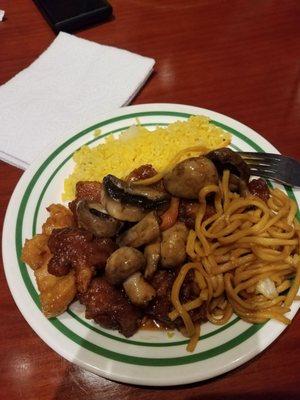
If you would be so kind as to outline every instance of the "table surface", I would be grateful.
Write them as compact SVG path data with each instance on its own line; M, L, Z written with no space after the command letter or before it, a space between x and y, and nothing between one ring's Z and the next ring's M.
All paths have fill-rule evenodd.
M232 117L251 127L272 142L281 152L300 159L300 60L300 2L296 0L239 0L224 1L202 0L150 0L110 0L114 10L114 19L106 23L78 32L78 36L100 43L122 48L156 59L155 70L147 84L134 100L133 104L161 102L170 102L194 105L214 110ZM260 398L285 399L299 398L300 360L300 314L295 318L291 326L262 354L238 369L209 381L176 388L147 388L115 383L89 373L66 361L48 347L31 329L18 310L9 292L1 264L0 275L1 320L0 341L0 372L1 392L8 399L119 399L188 399L256 399ZM0 24L0 84L4 83L36 59L47 47L55 36L31 0L0 0L0 8L6 11L7 19ZM6 207L13 190L22 174L21 170L0 162L0 222L2 227Z

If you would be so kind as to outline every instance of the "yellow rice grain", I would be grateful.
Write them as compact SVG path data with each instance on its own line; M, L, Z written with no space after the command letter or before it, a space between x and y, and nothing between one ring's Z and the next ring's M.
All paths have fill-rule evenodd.
M100 144L94 147L84 146L73 155L75 166L73 172L64 182L64 192L62 196L63 200L72 200L75 195L75 186L78 181L102 181L103 177L110 173L120 178L124 178L134 169L144 164L152 164L157 171L162 171L170 162L178 152L188 147L199 146L203 146L210 150L227 146L231 140L231 135L220 128L210 123L210 118L203 116L191 116L188 120L175 122L165 127L157 127L153 132L140 125L134 126L125 131L117 138L110 135Z

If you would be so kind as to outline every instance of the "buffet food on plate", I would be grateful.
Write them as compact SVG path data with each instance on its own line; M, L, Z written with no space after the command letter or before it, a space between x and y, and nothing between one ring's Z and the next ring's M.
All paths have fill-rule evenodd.
M199 339L201 324L208 321L219 326L229 321L233 313L251 323L262 323L272 318L287 324L291 321L285 316L297 295L300 279L300 226L296 219L297 205L278 188L269 188L264 179L250 179L249 168L238 154L229 149L230 135L222 129L212 125L207 117L194 116L187 121L174 123L151 132L139 125L130 128L117 139L109 139L94 148L83 147L73 156L76 163L74 171L65 181L64 199L71 200L68 205L52 204L48 206L49 216L42 227L41 233L25 241L21 257L34 271L39 292L42 311L49 318L59 315L67 309L71 302L78 300L86 307L85 316L108 329L116 329L127 338L142 328L154 324L162 329L177 329L190 339L187 350L193 351Z

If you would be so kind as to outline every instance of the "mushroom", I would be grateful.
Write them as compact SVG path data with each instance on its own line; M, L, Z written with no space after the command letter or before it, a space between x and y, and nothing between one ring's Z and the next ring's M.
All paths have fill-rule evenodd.
M248 165L237 152L235 152L228 148L222 148L217 150L211 151L205 156L212 161L217 169L220 175L222 175L223 171L227 169L234 175L239 178L247 184L249 180L250 174L250 169Z
M151 242L159 237L160 233L158 218L156 212L152 211L145 216L142 220L122 234L118 239L118 244L121 246L128 246L136 248Z
M161 257L161 247L160 240L157 240L156 242L148 244L144 249L144 255L146 259L146 267L144 273L144 277L148 279L152 277L156 271Z
M162 267L169 268L174 268L180 265L185 261L186 255L186 244L188 233L188 229L183 222L178 222L167 230L163 231L162 235L161 250L161 263Z
M145 280L140 272L136 272L129 277L123 284L126 293L132 303L138 306L146 306L156 295L155 289Z
M110 174L105 176L103 180L103 184L106 195L112 199L121 202L122 204L126 204L142 208L144 210L155 210L167 207L170 201L170 196L165 192L156 189L150 186L144 186L140 185L136 186L132 186L127 182L121 180L114 176Z
M146 263L145 257L142 252L133 248L129 247L121 247L111 254L107 261L105 269L105 276L109 283L114 284L119 284L121 283L134 273L141 269L143 269Z
M119 201L113 199L106 195L103 190L102 197L102 202L109 215L117 219L122 221L135 222L139 221L147 214L142 208L133 206L131 205L123 204Z
M204 187L211 184L218 184L218 175L217 170L212 161L202 156L187 159L179 163L169 172L165 176L163 180L166 190L174 196L189 199L198 199L199 191Z
M93 202L85 200L81 200L77 203L76 212L79 227L81 227L91 232L95 235L99 237L111 237L115 236L121 227L122 223L118 220L107 214L103 207L100 203Z
M237 176L232 173L230 173L229 182L229 187L232 192L237 192L243 197L245 197L250 194L250 192L248 186L248 182L244 181L244 180Z

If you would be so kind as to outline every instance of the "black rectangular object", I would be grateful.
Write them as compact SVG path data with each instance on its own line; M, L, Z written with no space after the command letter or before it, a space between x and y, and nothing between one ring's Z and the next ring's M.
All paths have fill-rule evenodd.
M72 32L94 24L102 22L108 19L112 14L112 6L105 0L34 0L34 1L52 28L56 33L60 31Z

